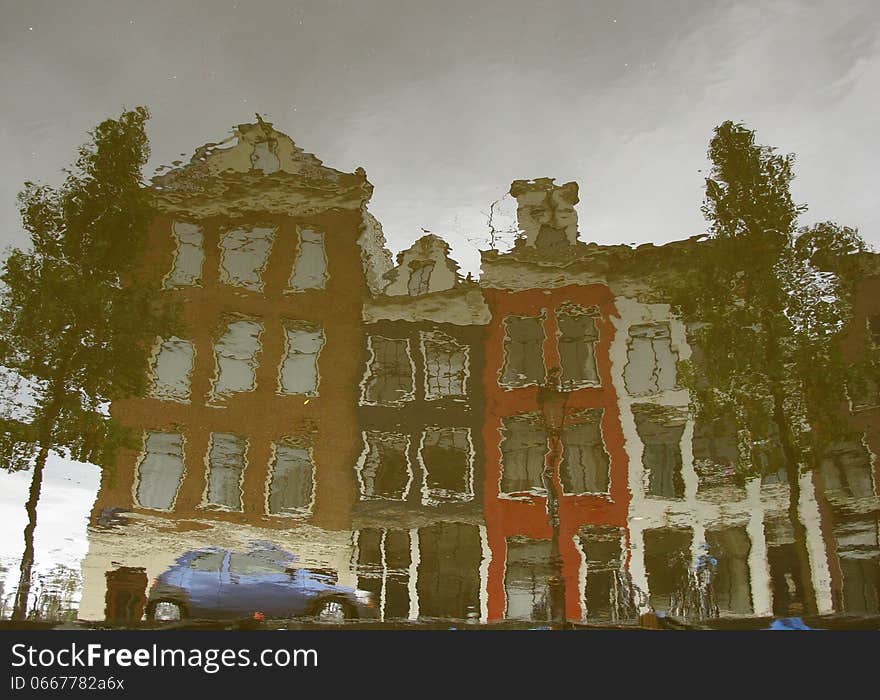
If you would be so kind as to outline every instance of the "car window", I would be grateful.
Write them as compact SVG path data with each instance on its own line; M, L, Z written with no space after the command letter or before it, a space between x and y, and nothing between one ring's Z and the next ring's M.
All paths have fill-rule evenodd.
M233 553L230 558L230 572L239 574L252 575L281 573L285 571L285 567L274 560L270 555L258 553L241 554Z
M192 559L189 565L190 568L197 571L216 572L220 570L226 552L205 552L197 555Z

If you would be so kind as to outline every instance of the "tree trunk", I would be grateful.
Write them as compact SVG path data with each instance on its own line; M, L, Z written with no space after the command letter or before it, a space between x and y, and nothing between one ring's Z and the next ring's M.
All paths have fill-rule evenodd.
M804 613L808 615L818 614L818 609L815 589L813 583L806 528L800 517L799 506L801 491L799 480L800 474L800 466L798 457L792 443L787 419L785 414L782 396L777 392L774 396L774 420L779 431L781 445L784 453L787 478L789 483L789 494L788 515L792 526L795 549L798 560L804 600Z
M43 474L49 451L48 444L44 444L41 448L36 460L26 508L28 516L28 521L23 533L25 545L20 565L20 578L11 619L15 621L22 621L26 619L31 585L32 570L34 561L34 534L37 523L37 506L40 496L43 478Z
M66 370L67 363L63 362L57 367L50 394L52 398L39 422L40 427L38 431L40 450L36 459L28 499L25 506L28 517L28 522L24 530L24 550L20 564L20 577L11 620L22 621L27 618L28 600L30 593L34 560L34 535L37 522L37 508L41 492L44 470L51 444L55 423L59 417L64 396L63 378Z
M818 611L815 589L813 583L806 529L800 518L799 505L801 492L799 479L800 475L800 457L792 439L791 425L785 410L783 377L785 372L784 366L780 359L780 354L774 317L765 309L763 322L768 334L768 341L765 350L769 368L769 377L772 383L773 411L773 420L777 428L784 458L789 490L788 516L792 526L795 550L798 561L804 601L804 614L815 615Z

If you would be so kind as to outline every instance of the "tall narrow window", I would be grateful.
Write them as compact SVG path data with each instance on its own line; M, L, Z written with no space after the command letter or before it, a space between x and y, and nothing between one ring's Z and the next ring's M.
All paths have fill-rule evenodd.
M642 464L647 476L647 495L665 498L681 498L684 494L684 484L682 474L681 440L684 428L684 417L677 412L650 404L635 404L633 410L637 432L644 446Z
M206 495L206 504L236 511L242 511L242 491L241 484L246 463L247 442L245 438L228 433L212 433L210 443L208 458L208 473Z
M624 369L624 381L630 396L649 395L674 388L676 383L676 364L679 356L672 349L669 323L634 325L630 327L627 363Z
M880 406L880 384L873 378L869 376L862 376L847 383L847 391L850 401L852 410L856 411Z
M153 379L152 396L157 399L184 402L189 401L191 375L193 367L194 355L194 349L191 342L176 337L172 337L159 343L155 351L152 365Z
M716 561L716 567L712 582L716 600L720 611L724 613L745 614L752 613L751 588L748 559L752 544L744 527L727 527L729 528L706 530L706 538L710 553Z
M545 337L542 317L525 317L509 316L504 319L505 334L504 341L504 365L501 372L501 384L512 388L542 383L545 376L543 349Z
M830 494L838 494L852 498L862 498L874 496L874 488L870 455L862 442L854 441L837 443L827 450L821 461L821 468L826 492Z
M866 320L869 339L869 345L875 348L880 348L880 314L873 314L868 316Z
M422 500L425 505L436 505L440 503L467 501L473 499L473 450L471 444L469 428L461 427L428 427L423 432L419 456L423 469L423 489Z
M657 528L644 530L644 561L649 591L649 602L652 608L659 612L668 612L675 596L683 597L687 592L687 584L691 563L691 545L694 533L688 528Z
M560 467L560 477L564 494L606 493L609 489L609 478L610 460L604 446L601 430L602 409L591 409L573 416L570 424L565 427L562 439L563 445L563 457Z
M704 494L716 488L727 488L728 494L731 487L741 487L740 479L736 471L739 452L736 424L733 420L727 419L706 420L698 419L695 423L692 444L694 468L698 477L698 493ZM742 491L742 497L746 496Z
M762 484L781 484L788 483L788 472L786 466L786 460L778 427L775 423L768 423L766 434L761 435L753 434L750 448L751 464L761 473Z
M136 497L138 504L144 508L170 510L174 503L182 478L184 470L183 436L177 433L147 431L144 437L144 451L138 466L138 475Z
M411 270L408 282L408 293L412 296L417 296L427 294L430 290L430 280L435 264L433 261L421 261L417 264L412 262L413 266Z
M257 365L256 356L260 348L260 335L262 331L262 323L249 320L237 320L229 323L215 346L216 375L213 390L215 396L224 397L239 392L252 391L256 386L255 376Z
M529 493L543 496L546 492L542 477L545 466L545 457L547 453L547 435L537 416L533 414L506 417L502 419L501 464L502 468L500 492L506 494Z
M584 617L590 620L619 619L635 612L627 609L626 601L628 591L620 589L627 584L621 575L622 563L621 531L615 528L601 527L583 527L579 532L577 539L583 554L586 571L584 578L584 602L585 606Z
M408 618L411 607L410 594L410 582L412 558L412 544L409 530L402 530L363 528L355 534L356 551L355 566L358 575L357 584L359 589L372 592L378 604L380 619L384 620Z
M262 291L263 287L262 273L265 269L274 239L275 228L255 227L234 229L227 232L222 238L220 245L221 250L220 273L221 282L255 291Z
M581 307L573 305L568 305L556 313L559 332L558 344L562 373L562 386L568 389L599 385L599 380L596 362L596 345L599 336L594 315Z
M863 515L857 520L836 523L834 532L842 577L842 594L843 612L852 615L877 615L880 611L880 522L877 518Z
M398 433L375 431L366 431L364 435L365 449L361 457L358 473L361 498L365 500L376 499L401 501L406 499L412 479L412 471L409 459L410 437Z
M309 229L299 229L299 246L289 283L290 290L301 291L311 289L324 289L327 281L327 260L323 233Z
M467 379L469 371L469 346L460 344L452 337L437 331L421 332L421 341L425 362L425 400L433 400L449 397L465 397L467 392Z
M274 454L270 472L267 505L267 510L270 515L299 516L307 515L311 510L313 498L314 468L311 451L308 447L278 444L274 448Z
M413 382L413 367L408 339L393 339L374 335L368 337L368 347L371 356L363 386L362 402L368 404L395 405L412 400L414 395Z
M478 526L470 523L442 522L419 529L419 560L417 586L420 614L428 618L478 619L480 612L480 568L482 560L482 545Z
M318 365L318 357L324 343L324 337L323 330L310 324L297 324L289 323L285 329L286 345L286 354L280 370L280 391L284 394L295 394L311 396L317 396L319 380Z
M204 261L203 236L202 229L197 225L189 222L175 221L172 225L172 234L175 240L176 247L172 269L165 279L164 286L168 288L179 286L189 286L198 284L201 278L202 268Z
M549 619L551 610L550 587L550 578L557 574L552 559L551 542L547 540L538 540L516 537L507 540L507 554L504 585L506 597L506 618L513 619L544 621Z

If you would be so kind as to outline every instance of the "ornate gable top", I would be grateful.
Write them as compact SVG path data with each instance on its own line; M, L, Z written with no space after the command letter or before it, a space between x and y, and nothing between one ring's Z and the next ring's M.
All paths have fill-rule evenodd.
M157 204L163 210L196 217L224 214L232 216L253 213L273 213L305 216L329 209L359 209L369 200L373 188L361 167L353 173L346 173L327 167L315 156L298 147L289 136L276 130L257 115L257 123L241 124L233 129L233 135L218 143L208 143L198 148L188 164L180 165L154 177L151 182Z

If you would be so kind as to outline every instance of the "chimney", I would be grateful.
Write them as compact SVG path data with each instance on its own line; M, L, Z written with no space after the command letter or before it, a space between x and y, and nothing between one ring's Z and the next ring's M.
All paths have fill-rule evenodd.
M518 226L527 246L549 251L563 250L576 243L578 238L577 214L573 206L579 201L577 182L569 182L562 185L556 185L553 178L538 178L533 180L516 180L511 184L510 193L517 201Z

